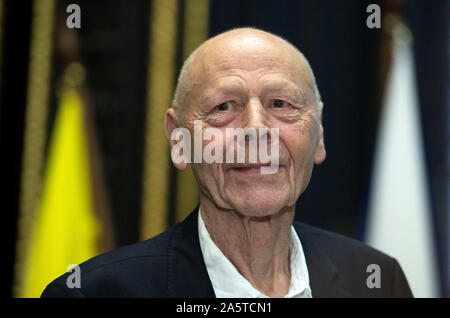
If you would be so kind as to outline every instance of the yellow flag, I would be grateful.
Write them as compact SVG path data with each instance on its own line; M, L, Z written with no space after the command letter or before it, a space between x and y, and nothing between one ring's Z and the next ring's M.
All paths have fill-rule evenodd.
M32 230L30 243L25 262L24 283L19 297L39 297L45 288L52 280L66 272L69 265L78 264L100 253L98 247L99 225L94 213L88 152L87 131L85 127L82 101L77 91L72 88L67 88L62 93L51 140L38 213Z

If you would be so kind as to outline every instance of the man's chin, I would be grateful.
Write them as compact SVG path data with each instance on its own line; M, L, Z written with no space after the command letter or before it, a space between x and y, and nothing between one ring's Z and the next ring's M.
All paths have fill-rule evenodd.
M278 196L274 194L255 195L255 193L247 195L242 194L235 196L231 199L231 204L236 211L237 212L245 216L260 217L265 217L276 214L282 210L287 204L286 200L282 196Z

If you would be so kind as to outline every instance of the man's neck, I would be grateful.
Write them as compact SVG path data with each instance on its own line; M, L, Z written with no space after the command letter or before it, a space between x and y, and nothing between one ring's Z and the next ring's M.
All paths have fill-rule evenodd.
M284 209L273 215L262 217L249 217L232 210L222 210L205 198L201 196L201 216L212 239L217 246L243 276L257 289L270 297L282 297L287 294L290 284L290 270L289 247L292 223L294 215L294 208Z

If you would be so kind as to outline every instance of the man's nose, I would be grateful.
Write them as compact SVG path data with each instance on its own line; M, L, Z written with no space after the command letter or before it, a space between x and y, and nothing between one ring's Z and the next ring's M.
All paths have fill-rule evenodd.
M260 138L260 141L265 140L270 142L270 132L268 120L268 115L267 111L264 107L261 102L258 98L253 98L249 100L249 101L245 110L243 114L244 118L243 128L245 132L245 139L247 143L254 139Z
M254 129L263 128L268 128L267 117L267 112L262 104L258 98L253 98L249 100L249 101L245 110L243 114L244 118L243 117L244 125L244 130L250 128L256 128Z

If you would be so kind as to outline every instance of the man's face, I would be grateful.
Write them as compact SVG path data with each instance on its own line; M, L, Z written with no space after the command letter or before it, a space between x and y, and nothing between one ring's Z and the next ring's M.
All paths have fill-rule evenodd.
M321 105L317 105L311 83L311 79L303 60L294 50L286 45L257 37L246 37L214 41L200 53L192 67L192 87L184 114L184 124L194 136L194 120L202 120L202 130L212 127L220 129L224 135L223 154L228 141L225 138L227 128L255 128L279 128L279 168L275 174L262 174L258 167L242 164L216 163L212 164L204 163L193 164L194 174L200 186L201 194L222 209L231 209L247 216L267 216L275 213L286 207L292 207L309 182L314 162L321 163L325 157L321 127Z

